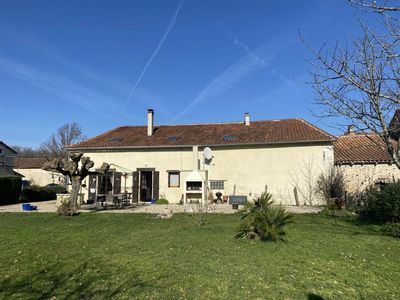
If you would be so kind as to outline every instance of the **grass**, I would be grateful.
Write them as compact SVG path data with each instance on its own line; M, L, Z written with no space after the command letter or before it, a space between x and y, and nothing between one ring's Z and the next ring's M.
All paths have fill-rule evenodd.
M218 298L241 299L245 298L294 299L383 299L397 298L400 291L400 240L378 234L378 227L361 225L323 215L296 215L294 224L288 226L288 242L262 243L233 239L240 215L209 215L207 226L197 227L187 215L176 215L170 220L161 220L145 214L84 214L74 217L59 217L54 214L34 214L0 214L0 298L31 299L46 298L67 299L86 298L106 299L115 298L139 298L168 299L172 298L207 299Z

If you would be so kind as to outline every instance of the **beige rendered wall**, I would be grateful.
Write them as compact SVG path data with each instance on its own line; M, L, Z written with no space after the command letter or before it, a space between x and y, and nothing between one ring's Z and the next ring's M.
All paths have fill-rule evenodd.
M336 167L342 171L344 176L346 187L347 192L352 193L356 193L364 190L371 185L377 182L382 181L393 181L393 177L396 180L400 179L400 171L395 165L383 164L356 164L352 165L341 165Z
M15 171L25 176L22 180L29 180L31 183L31 185L35 185L44 186L51 183L62 184L64 184L64 176L58 173L46 171L41 169L15 169Z
M301 204L308 201L303 196L306 190L305 169L311 169L308 173L313 175L311 180L316 181L318 175L333 164L333 148L330 144L318 145L304 145L262 146L214 147L213 151L214 157L210 165L200 164L200 170L207 170L209 180L225 180L225 186L224 195L230 195L234 193L238 195L247 195L251 199L263 192L268 185L268 192L272 193L279 204L295 205L293 190L295 185L302 191L299 195ZM112 168L122 172L132 172L139 168L154 168L160 172L160 196L164 195L172 203L178 203L184 191L184 184L186 176L193 170L193 154L192 149L186 148L178 149L155 149L106 152L88 152L84 154L90 157L95 163L94 168L99 168L103 162L110 163ZM169 188L167 170L181 170L180 188ZM128 191L131 191L132 177L128 176L127 181ZM202 148L199 147L199 160L202 161ZM83 189L86 199L88 195L87 188ZM317 204L319 199L315 198L312 204ZM123 189L125 184L123 177L121 184ZM205 175L206 171L201 173Z

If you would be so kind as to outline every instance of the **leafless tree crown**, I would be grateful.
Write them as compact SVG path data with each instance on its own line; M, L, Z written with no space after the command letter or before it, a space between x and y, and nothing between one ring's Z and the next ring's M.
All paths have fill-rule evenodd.
M64 125L57 130L57 132L52 134L48 141L42 144L41 149L49 154L54 157L67 157L63 147L82 141L87 137L85 137L79 124L72 122L74 123Z
M354 6L363 11L367 10L376 13L380 21L375 27L360 20L361 35L352 39L350 43L342 43L337 41L332 48L325 45L318 49L311 47L302 39L311 51L313 57L310 61L312 66L311 77L311 84L316 93L316 102L322 109L319 113L321 117L344 117L352 125L362 132L374 132L380 135L386 146L395 164L400 168L400 155L398 141L392 138L398 136L398 128L391 126L392 117L400 107L400 53L399 49L400 35L400 25L396 18L396 14L400 14L400 7L390 6L388 1L378 4L379 1L347 0Z

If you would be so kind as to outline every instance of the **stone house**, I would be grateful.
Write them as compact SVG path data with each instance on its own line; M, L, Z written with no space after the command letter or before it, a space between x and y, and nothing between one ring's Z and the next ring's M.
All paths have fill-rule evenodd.
M354 133L350 131L346 134L338 137L334 143L334 162L336 167L343 172L345 180L347 193L356 193L364 190L368 187L375 184L377 185L388 182L392 182L400 179L400 170L393 163L385 144L379 136L375 133Z
M16 157L14 160L14 170L19 173L23 175L25 180L29 181L31 185L45 186L52 183L63 185L65 184L65 180L64 176L56 172L52 172L43 170L41 168L44 163L48 159L44 158L28 158Z
M17 155L17 152L10 147L2 141L0 141L0 176L10 176L19 175L14 172L14 159Z

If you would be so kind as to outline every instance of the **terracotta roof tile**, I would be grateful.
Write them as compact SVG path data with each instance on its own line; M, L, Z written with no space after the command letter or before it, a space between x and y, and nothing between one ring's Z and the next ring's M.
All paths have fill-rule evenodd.
M303 142L330 141L334 140L333 136L314 126L302 119L289 119L285 120L257 121L251 122L250 126L246 126L243 122L181 125L167 125L155 126L154 134L151 136L147 136L147 126L126 126L117 128L85 141L68 147L70 149L78 148L127 147L166 147L170 146L213 145L248 144L289 143Z
M390 156L387 151L387 147L380 137L380 136L374 133L367 133L369 134L361 133L353 134L345 135L338 137L334 144L334 158L336 164L345 163L370 163L374 162L381 163L388 163L392 161Z
M14 159L14 168L17 169L41 169L42 166L45 161L46 163L47 159L45 158L26 158L18 157Z

